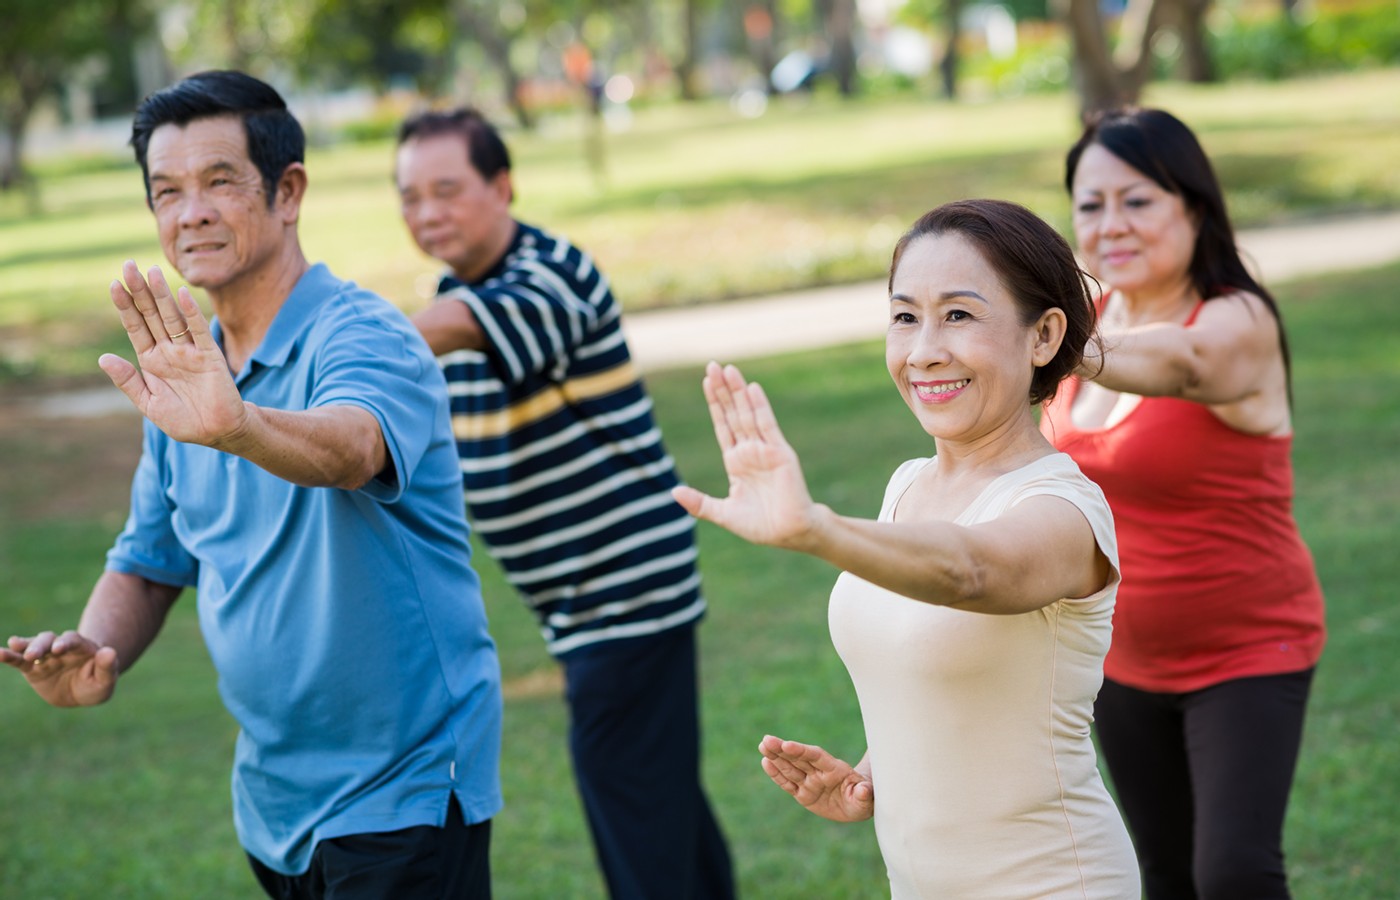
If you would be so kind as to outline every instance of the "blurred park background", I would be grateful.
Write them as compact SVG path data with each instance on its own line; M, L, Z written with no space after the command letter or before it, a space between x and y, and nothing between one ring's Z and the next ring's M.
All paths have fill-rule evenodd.
M277 85L308 129L310 187L300 228L307 253L411 310L429 301L435 269L404 233L390 176L393 130L404 114L423 105L473 102L505 126L515 158L518 217L568 234L597 257L629 314L881 276L895 238L921 211L958 196L1017 199L1067 232L1062 163L1083 111L1132 98L1176 112L1197 130L1220 171L1237 225L1254 229L1400 208L1400 5L1394 0L1014 0L996 6L960 0L680 0L658 3L569 0L185 0L6 0L0 16L0 463L0 636L74 624L123 517L140 424L130 411L64 417L47 401L106 383L94 364L99 351L129 352L105 292L123 259L164 265L125 136L136 100L186 73L210 67L241 67ZM1331 640L1317 682L1286 842L1298 898L1400 897L1400 693L1397 526L1400 503L1400 265L1276 284L1296 354L1298 517L1328 591ZM221 707L188 596L110 705L78 713L44 708L15 675L0 681L0 896L175 898L256 896L232 832L226 781L235 727ZM818 742L854 759L863 749L856 701L826 635L825 598L835 573L811 560L750 547L703 526L701 561L713 610L702 631L706 772L747 896L784 898L888 896L871 829L833 825L804 813L762 776L754 747L767 732ZM558 677L528 616L481 553L491 615L508 684L503 771L508 807L497 820L492 853L499 897L602 897L568 767ZM932 449L888 384L879 344L859 343L747 363L768 390L819 499L852 514L874 515L890 470ZM649 375L663 431L687 481L722 491L722 473L693 367Z

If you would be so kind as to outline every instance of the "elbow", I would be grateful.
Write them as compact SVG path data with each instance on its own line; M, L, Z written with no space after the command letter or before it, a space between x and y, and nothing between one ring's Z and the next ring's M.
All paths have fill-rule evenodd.
M359 460L348 462L332 481L331 486L344 490L355 491L361 489L380 474L387 467L381 464L377 465L372 461L363 457Z
M950 581L950 587L941 603L954 608L973 610L985 605L989 597L990 573L984 565L971 561L960 569Z

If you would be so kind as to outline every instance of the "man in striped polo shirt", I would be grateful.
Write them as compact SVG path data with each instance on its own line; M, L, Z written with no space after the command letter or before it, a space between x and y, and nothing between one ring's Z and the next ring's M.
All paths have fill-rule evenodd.
M701 785L694 627L703 614L692 520L669 496L678 479L620 328L620 311L605 277L586 254L559 237L513 219L509 153L494 128L473 109L415 115L401 126L395 173L404 220L421 250L450 267L439 288L438 301L413 319L445 369L469 513L492 554L536 614L549 650L563 663L571 721L569 738L576 779L605 878L613 898L726 898L734 894L728 851Z

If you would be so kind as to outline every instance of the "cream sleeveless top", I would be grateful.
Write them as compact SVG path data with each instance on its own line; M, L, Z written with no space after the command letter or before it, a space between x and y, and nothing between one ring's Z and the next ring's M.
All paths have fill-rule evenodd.
M1102 494L1065 454L1055 453L998 478L955 520L969 526L997 518L1025 498L1042 494L1065 498L1083 513L1112 568L1107 585L1089 597L1060 600L1034 612L1008 616L961 611L910 600L843 572L830 595L829 622L833 643L851 675L863 716L875 790L875 829L888 871L892 897L960 900L1046 898L1140 898L1139 874L1127 831L1098 773L1090 732L1093 702L1100 686L1119 574L1112 515ZM900 497L923 468L937 464L937 457L909 461L895 471L879 519L889 522Z

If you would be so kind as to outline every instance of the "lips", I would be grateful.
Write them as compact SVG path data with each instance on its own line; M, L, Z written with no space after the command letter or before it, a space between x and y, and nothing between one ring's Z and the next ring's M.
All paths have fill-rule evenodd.
M210 242L209 241L186 245L181 250L182 253L189 254L212 252L218 251L225 246L225 242Z
M970 383L970 377L958 380L929 383L913 383L914 390L919 399L928 402L943 402L961 393Z

